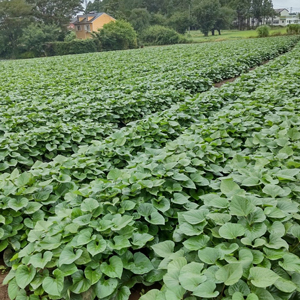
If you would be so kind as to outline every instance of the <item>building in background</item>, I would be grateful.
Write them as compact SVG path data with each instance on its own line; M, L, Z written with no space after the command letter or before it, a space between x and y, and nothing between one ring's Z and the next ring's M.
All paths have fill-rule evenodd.
M91 13L80 15L78 15L76 19L73 23L76 34L77 39L85 39L90 38L92 37L91 32L96 31L101 28L106 24L115 20L114 18L105 13L89 12Z
M278 26L286 26L290 24L300 24L300 14L296 12L295 13L291 13L287 10L289 9L275 9L276 16L272 19L272 21L271 25Z

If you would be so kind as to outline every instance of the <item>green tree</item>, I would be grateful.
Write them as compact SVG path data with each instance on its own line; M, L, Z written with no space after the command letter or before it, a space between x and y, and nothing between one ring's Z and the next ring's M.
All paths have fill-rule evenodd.
M43 51L44 45L46 42L51 42L56 41L58 35L60 30L60 28L55 25L49 25L41 23L40 24L34 23L32 23L25 29L21 39L20 40L25 51L29 51L33 52L35 56L39 56L42 55Z
M89 1L86 8L85 12L87 13L93 11L100 12L104 12L104 5L103 1L99 0L94 0L94 2Z
M178 12L180 11L176 12L169 18L167 23L169 27L173 28L175 30L179 33L184 34L188 29L190 25L190 20L188 12Z
M136 8L132 10L130 15L129 20L133 27L137 32L141 32L150 26L150 19L151 17L147 9L140 8Z
M0 38L2 46L0 50L1 56L8 54L13 57L17 55L20 37L21 37L23 33L23 29L30 23L31 19L32 10L32 6L26 3L25 0L13 0L9 1L0 1Z
M250 26L249 22L251 14L252 2L252 0L232 0L232 2L230 2L230 7L236 10L237 20L237 25L239 30L243 30L246 26Z
M150 24L153 25L155 25L166 26L167 22L167 20L165 16L160 13L155 13L157 14L151 14Z
M48 25L55 25L60 27L64 31L66 31L69 24L71 18L83 9L82 4L82 0L27 0L27 2L33 6L33 12L36 19Z
M270 18L274 17L275 13L274 8L273 10L273 5L272 0L263 0L262 9L262 15L265 21L268 23L269 18Z
M217 30L220 36L221 34L221 30L225 29L229 29L232 23L236 17L236 11L231 8L227 7L221 7L219 10L218 16L216 20L215 24L212 30L212 35L214 35L214 30Z
M208 36L208 32L214 28L216 22L218 17L220 8L220 4L218 0L202 0L200 4L193 9L193 13L197 20L198 25L202 33L206 36Z
M93 33L93 37L99 39L101 43L103 50L115 50L132 49L137 47L137 35L131 24L123 20L117 20L117 21L106 24L97 32Z
M251 10L253 18L256 19L258 24L262 23L261 22L261 18L263 14L263 9L262 0L252 0L252 6Z

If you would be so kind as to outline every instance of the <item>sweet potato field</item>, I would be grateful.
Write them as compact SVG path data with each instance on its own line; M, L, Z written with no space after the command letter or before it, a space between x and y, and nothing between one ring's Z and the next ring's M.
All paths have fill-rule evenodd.
M127 300L137 284L156 287L141 296L140 300L196 300L200 299L231 300L279 300L300 299L300 182L300 46L298 37L277 37L266 39L253 39L230 42L147 48L137 50L1 62L0 84L0 248L4 263L11 269L5 280L11 300ZM213 87L214 83L239 76L237 80L218 89ZM252 67L267 63L249 72Z

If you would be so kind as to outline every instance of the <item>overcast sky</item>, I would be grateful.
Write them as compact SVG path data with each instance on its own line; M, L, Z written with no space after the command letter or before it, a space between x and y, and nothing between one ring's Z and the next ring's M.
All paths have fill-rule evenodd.
M288 8L290 10L291 6L293 9L293 11L299 11L300 13L300 0L272 0L274 8Z

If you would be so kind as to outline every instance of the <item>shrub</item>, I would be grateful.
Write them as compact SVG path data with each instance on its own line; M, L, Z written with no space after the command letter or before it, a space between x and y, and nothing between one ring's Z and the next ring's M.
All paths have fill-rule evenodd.
M137 36L136 32L130 23L123 20L117 20L117 21L109 23L104 25L102 29L99 30L99 32L93 33L94 39L100 41L102 46L103 50L121 50L132 49L137 48Z
M179 35L175 30L170 28L158 25L153 25L155 26L151 26L144 31L141 36L142 41L146 44L151 45L159 45L176 44L182 42L186 42L186 40Z
M76 39L76 35L75 31L69 31L66 35L64 39L65 42L68 42L72 41Z
M256 30L258 34L258 37L268 37L270 33L270 27L266 25L261 25L263 26L259 26Z
M300 24L289 24L287 28L287 33L290 34L300 34Z
M101 51L101 43L96 39L89 39L85 40L75 40L68 42L58 42L46 43L45 46L45 52L47 56L64 55L73 54L77 54L93 52L97 52Z

